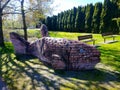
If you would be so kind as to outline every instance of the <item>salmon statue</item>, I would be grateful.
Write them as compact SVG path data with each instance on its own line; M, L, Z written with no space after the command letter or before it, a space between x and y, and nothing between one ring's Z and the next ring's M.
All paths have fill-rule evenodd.
M27 41L18 34L14 32L11 32L10 34L10 38L13 44L14 48L16 54L27 54L35 56L42 62L46 65L48 65L52 67L53 69L58 70L89 70L94 69L96 64L100 62L100 54L99 50L98 50L93 46L91 46L82 42L75 40L70 40L63 38L59 38L49 37L48 32L46 25L43 24L40 29L42 36L41 38L37 40L32 43L31 43Z

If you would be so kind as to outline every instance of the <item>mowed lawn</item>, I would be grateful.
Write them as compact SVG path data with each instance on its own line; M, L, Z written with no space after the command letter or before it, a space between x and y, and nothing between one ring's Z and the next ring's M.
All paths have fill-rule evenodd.
M10 90L82 90L120 90L120 38L119 34L116 38L117 42L113 42L104 44L103 41L103 39L100 34L93 34L93 35L96 40L97 49L100 50L101 54L101 62L98 64L96 66L94 70L86 71L55 71L51 68L47 67L41 63L38 59L30 56L21 56L17 57L15 56L12 44L10 42L6 42L6 47L4 48L0 48L0 73L4 79ZM87 34L85 33L79 33L59 32L54 32L50 31L49 33L51 37L65 38L75 40L77 40L77 36L80 35ZM29 41L31 41L31 42L41 37L39 33L39 30L30 30L28 31ZM109 38L108 41L111 41L112 39L113 38ZM22 34L21 30L19 33Z

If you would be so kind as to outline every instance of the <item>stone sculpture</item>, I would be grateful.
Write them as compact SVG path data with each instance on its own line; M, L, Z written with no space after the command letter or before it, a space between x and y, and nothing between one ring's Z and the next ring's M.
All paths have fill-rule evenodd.
M40 28L40 32L42 37L48 37L49 36L48 33L48 29L46 25L44 24L42 24Z
M36 41L32 43L30 43L26 41L22 38L17 33L11 32L10 35L10 37L15 49L15 53L18 54L26 54L33 55L39 58L39 60L43 62L46 65L48 65L54 68L54 69L69 70L89 70L94 69L95 65L100 62L100 52L94 47L86 44L79 41L72 40L68 40L63 38L43 37ZM44 35L47 36L49 35ZM44 30L43 31L44 33Z

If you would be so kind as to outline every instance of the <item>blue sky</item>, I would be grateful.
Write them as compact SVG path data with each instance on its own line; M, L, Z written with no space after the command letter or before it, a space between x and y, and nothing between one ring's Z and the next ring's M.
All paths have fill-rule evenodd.
M56 15L59 13L59 12L67 10L73 8L73 7L84 6L91 3L95 4L97 2L104 2L104 0L54 0L53 4L52 5L53 9L54 7L53 14Z

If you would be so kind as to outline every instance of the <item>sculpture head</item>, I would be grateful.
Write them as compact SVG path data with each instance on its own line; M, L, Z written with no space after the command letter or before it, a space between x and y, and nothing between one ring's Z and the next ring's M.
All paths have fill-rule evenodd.
M47 26L44 24L42 24L40 28L41 36L42 37L49 37Z

